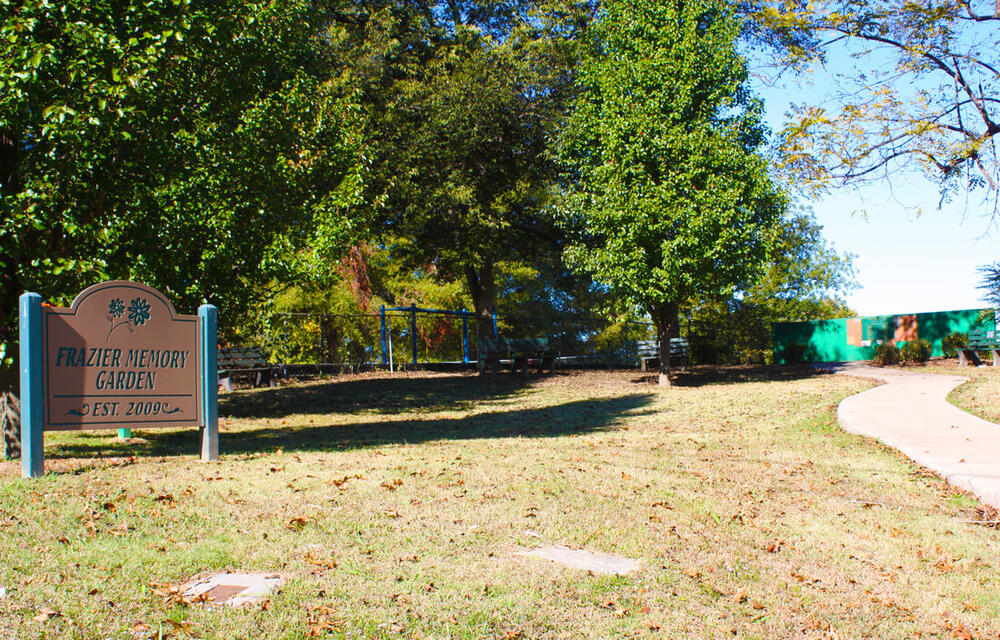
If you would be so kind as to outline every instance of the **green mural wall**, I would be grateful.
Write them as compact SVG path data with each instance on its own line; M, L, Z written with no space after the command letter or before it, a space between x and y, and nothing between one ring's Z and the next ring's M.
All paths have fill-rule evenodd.
M915 317L916 338L930 341L932 348L932 356L942 356L941 339L954 332L966 333L973 327L992 329L997 325L997 318L992 310L974 309L965 310L883 316L874 316L851 319L836 319L802 322L789 322L775 323L772 327L775 363L782 364L793 362L829 362L869 360L873 357L876 345L883 340L893 340L901 322L907 322L909 327ZM860 324L860 332L849 336L851 322L855 328ZM907 341L896 340L899 346Z

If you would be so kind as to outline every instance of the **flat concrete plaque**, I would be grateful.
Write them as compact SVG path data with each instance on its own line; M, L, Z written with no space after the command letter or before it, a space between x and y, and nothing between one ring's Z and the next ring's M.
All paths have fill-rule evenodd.
M211 576L197 581L182 588L182 597L187 598L196 598L203 595L217 605L236 606L255 603L272 593L285 582L279 575L254 573L225 573Z
M198 426L201 422L199 320L197 316L180 315L161 293L145 285L126 281L111 281L92 286L79 294L69 308L42 307L44 400L43 421L46 430L95 429L128 426Z
M545 546L529 551L521 552L517 555L536 557L556 562L568 567L603 574L614 574L623 575L639 569L639 563L634 560L616 555L589 551L581 549L573 549L562 546Z

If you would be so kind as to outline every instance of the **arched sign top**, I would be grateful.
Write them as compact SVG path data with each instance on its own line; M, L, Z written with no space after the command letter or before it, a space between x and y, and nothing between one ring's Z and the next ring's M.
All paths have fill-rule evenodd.
M110 281L97 284L82 291L68 308L48 307L42 311L43 373L45 390L44 429L107 428L113 426L194 426L202 423L202 408L200 403L202 347L200 341L198 316L179 314L163 294L149 286L129 281Z
M105 281L88 287L77 295L69 308L72 313L76 314L87 301L94 295L111 288L117 289L124 295L130 292L137 297L133 299L143 300L142 295L148 303L150 299L155 300L162 304L170 319L177 319L179 315L171 302L159 291L144 284L125 280ZM132 311L133 320L141 320L145 313L142 309L141 301ZM122 299L122 304L126 305L132 301ZM117 311L117 309L108 311Z

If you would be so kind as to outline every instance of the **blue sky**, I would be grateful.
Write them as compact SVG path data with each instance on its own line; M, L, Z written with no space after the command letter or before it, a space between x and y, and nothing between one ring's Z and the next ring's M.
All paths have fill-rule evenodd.
M939 194L936 186L917 173L898 173L888 182L859 188L841 189L827 196L803 201L814 210L827 238L840 251L854 254L859 288L847 297L848 304L862 316L976 308L986 307L977 288L979 283L978 266L1000 260L1000 232L993 228L981 192L938 209ZM768 122L775 133L781 130L790 101L818 103L825 99L832 74L819 71L804 83L790 76L785 82L769 85L757 80L755 89L765 102ZM848 64L834 63L830 69L845 71Z

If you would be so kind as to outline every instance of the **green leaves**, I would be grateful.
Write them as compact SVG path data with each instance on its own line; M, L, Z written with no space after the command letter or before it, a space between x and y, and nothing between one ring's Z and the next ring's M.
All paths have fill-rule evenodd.
M576 241L566 256L574 264L651 313L698 295L716 295L751 283L767 253L785 205L784 196L772 185L758 150L764 139L759 106L746 91L746 65L735 49L736 27L727 3L711 0L679 2L607 0L594 27L580 76L580 97L562 136L560 154L567 170L563 226L575 234Z
M360 196L362 126L350 93L334 80L337 60L328 56L321 34L331 16L304 0L269 2L176 2L79 0L53 4L35 0L4 6L0 27L0 257L0 328L4 342L13 336L12 312L21 291L33 288L55 302L104 276L142 280L168 292L180 308L191 309L206 298L228 311L230 318L253 299L252 290L275 278L293 279L302 265L300 256L321 247L330 254L344 250L355 231L347 212Z

